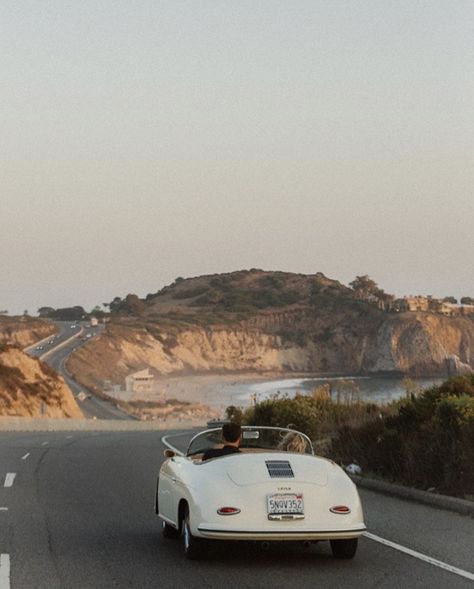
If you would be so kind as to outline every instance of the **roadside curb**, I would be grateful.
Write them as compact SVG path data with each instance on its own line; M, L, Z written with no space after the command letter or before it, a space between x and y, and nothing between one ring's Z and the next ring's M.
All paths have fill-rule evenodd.
M204 427L199 420L174 420L160 421L156 420L152 421L124 420L113 419L109 420L93 419L53 418L7 417L5 416L0 416L0 432L52 432L73 431L84 432L88 431L101 432L143 432L150 431L185 430L192 429L198 427Z
M433 507L452 511L464 515L474 517L474 502L454 497L437 494L380 480L367 478L354 475L349 475L355 484L359 487L407 500L413 501Z

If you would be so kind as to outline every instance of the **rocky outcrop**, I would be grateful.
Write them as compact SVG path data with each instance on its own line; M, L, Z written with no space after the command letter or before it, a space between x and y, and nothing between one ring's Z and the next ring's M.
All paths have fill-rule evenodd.
M406 374L419 375L438 375L445 376L456 372L458 367L460 372L465 372L474 366L474 321L469 318L450 318L430 313L406 313L399 315L389 315L378 331L376 340L372 343L367 353L364 369L370 372L385 371L383 372L398 371Z
M29 357L20 350L14 347L4 345L0 354L0 416L18 416L64 418L82 418L83 416L71 392L62 378L45 364L34 358Z

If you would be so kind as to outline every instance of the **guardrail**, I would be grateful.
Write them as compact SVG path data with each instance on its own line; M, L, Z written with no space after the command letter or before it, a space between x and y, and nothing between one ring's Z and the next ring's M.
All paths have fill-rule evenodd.
M125 432L130 431L161 431L177 429L190 429L207 426L202 420L153 420L149 421L127 420L74 419L31 418L27 417L0 417L0 431L5 432L42 432L79 431L121 431Z
M355 475L349 475L357 486L380 493L431 506L456 512L463 515L474 517L474 501L467 500L455 497L434 493L381 480L367 478Z

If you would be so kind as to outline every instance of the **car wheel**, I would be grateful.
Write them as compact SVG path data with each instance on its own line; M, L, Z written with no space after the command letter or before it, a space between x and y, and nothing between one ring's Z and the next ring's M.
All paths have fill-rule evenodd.
M162 522L162 533L164 538L171 539L175 539L179 537L179 531L170 525L163 521Z
M333 555L335 558L344 559L352 559L355 555L357 550L358 542L357 538L350 539L332 540L330 542Z
M205 552L205 541L192 535L190 525L189 508L186 506L181 528L181 535L184 554L187 559L196 560L204 556Z

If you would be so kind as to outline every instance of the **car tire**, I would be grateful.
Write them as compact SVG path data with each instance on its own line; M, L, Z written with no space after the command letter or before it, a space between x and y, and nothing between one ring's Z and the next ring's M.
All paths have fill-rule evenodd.
M163 521L162 524L162 534L164 538L171 539L175 539L179 537L179 531L175 528Z
M188 506L186 506L181 528L181 535L184 554L187 559L193 560L197 560L201 558L205 555L205 540L193 536L191 532L189 510Z
M358 542L358 538L349 539L333 540L330 541L332 552L334 557L340 559L352 559L355 555L357 550Z

